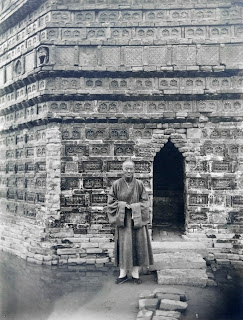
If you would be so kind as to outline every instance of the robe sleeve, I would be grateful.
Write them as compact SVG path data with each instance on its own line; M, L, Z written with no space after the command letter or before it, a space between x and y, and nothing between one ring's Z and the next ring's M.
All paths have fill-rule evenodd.
M139 228L143 226L148 224L150 222L149 205L149 200L148 195L142 182L140 180L139 187L139 201L140 202L131 204L132 212L133 213L134 225L135 228Z
M114 184L113 184L108 195L107 206L107 212L110 224L112 225L116 225L118 227L124 227L125 214L126 202L122 201L119 201L118 202L116 189Z

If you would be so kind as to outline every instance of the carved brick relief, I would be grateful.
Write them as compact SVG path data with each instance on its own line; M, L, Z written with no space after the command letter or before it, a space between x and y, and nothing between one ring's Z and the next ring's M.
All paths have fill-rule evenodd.
M90 223L93 224L108 224L109 222L107 214L102 211L97 211L96 209L96 211L91 213L91 218Z
M39 47L37 51L38 63L39 65L43 65L48 64L49 60L49 48L44 46L40 47Z
M198 194L190 194L189 197L189 201L188 205L191 206L203 206L208 205L208 195L204 194L206 195Z
M119 12L117 11L113 11L109 10L111 11L102 11L98 12L98 17L97 17L99 22L113 22L118 20L119 18Z
M208 170L208 165L207 161L201 161L197 160L199 161L191 161L187 163L186 164L186 171L189 172L207 172Z
M40 141L45 142L45 129L31 129L26 133L23 131L18 131L15 136L6 137L6 145L12 148L13 156L13 161L6 163L6 172L8 176L5 184L8 189L5 196L2 192L2 196L10 200L16 200L16 205L7 204L7 212L22 215L28 218L35 218L36 212L32 207L26 204L36 204L45 202L46 182L46 176L36 176L36 173L39 172L37 164L32 160L36 159L38 148L46 149L46 146L36 146ZM42 172L46 172L46 166L44 161L43 164ZM24 206L19 204L19 202L25 203Z
M197 188L204 189L208 189L208 182L206 178L190 178L188 182L188 187L191 189Z
M107 204L107 195L105 194L92 194L91 197L91 204L94 205L101 205L103 206ZM96 221L98 221L101 219L97 218ZM105 217L102 217L102 222L104 218ZM107 219L104 221L108 221Z
M211 141L207 142L209 141L205 142L203 146L201 147L201 151L202 155L222 155L222 156L227 154L227 150L224 144L212 144L212 142Z
M241 17L241 12L240 7L234 6L235 7L225 8L221 10L220 9L221 18L225 21L230 21L232 19L237 19Z
M86 30L82 28L63 28L61 38L64 40L71 40L71 39L75 41L76 39L76 41L81 39L85 39L86 37ZM87 37L88 35L90 33L87 33Z
M76 140L81 139L81 127L74 127L70 128L70 126L66 126L68 127L62 128L62 139L65 140Z
M205 86L205 79L199 78L185 78L180 80L180 93L192 93L192 92L196 94L204 94Z
M109 137L114 140L127 140L129 137L128 131L124 128L112 128L109 133Z
M15 61L14 66L14 70L15 76L18 76L24 73L23 63L22 59L17 59L19 60Z
M134 130L134 138L137 139L151 139L152 137L152 130L148 129L142 130L142 129L140 130Z
M110 154L110 146L107 144L93 144L95 145L90 145L90 155L95 156L109 156Z
M71 22L71 12L67 11L63 11L65 10L61 11L52 11L51 14L51 21L55 22L58 26L60 24L64 24L70 22Z
M148 61L148 65L159 65L164 66L171 63L171 50L168 50L167 47L149 47L147 51L147 55L148 55L147 59Z
M129 156L133 155L134 151L134 149L133 145L125 144L115 144L114 147L114 154L117 156Z
M235 195L237 196L232 196L232 206L235 207L242 207L243 205L243 197L239 195Z
M35 218L36 216L36 208L34 206L26 205L24 208L24 216L30 218Z
M98 59L97 56L97 51L96 47L81 46L79 49L79 64L80 66L91 67L95 67L97 64Z
M61 190L78 189L80 189L80 183L79 178L73 177L65 177L61 178Z
M223 60L225 64L226 64L228 68L236 68L242 65L241 59L243 52L243 46L241 45L226 45L224 48L223 55L224 59Z
M151 162L147 161L142 161L142 160L140 161L135 161L135 172L138 173L150 173L151 171ZM123 161L108 161L107 164L107 171L110 172L122 172L122 165Z
M103 164L101 160L92 160L88 161L83 161L79 163L79 172L91 172L96 171L94 172L101 171L103 167Z
M210 138L215 139L229 139L227 138L236 139L242 139L243 137L243 130L239 128L235 127L233 128L217 128L213 129L210 135Z
M85 206L86 201L85 200L85 195L75 195L71 197L65 196L61 196L61 205L64 206Z
M199 52L198 61L200 65L218 65L220 64L219 55L219 47L215 46L202 46L199 48Z
M83 185L85 189L99 189L103 188L103 179L101 178L95 178L91 177L93 178L84 178L83 181Z
M76 113L81 113L82 115L83 111L85 113L89 112L93 112L94 110L94 103L91 101L73 101L72 106L72 111Z
M135 101L137 102L126 102L121 103L121 112L128 113L142 113L144 110L144 106L143 102L139 102Z
M107 29L103 28L91 28L87 29L87 35L86 33L87 39L98 38L107 38Z
M132 38L132 29L130 28L112 28L111 31L111 37L112 39L116 39L121 40L119 39L125 40L127 39L128 40Z
M214 26L209 28L209 33L210 37L216 39L221 38L221 39L226 37L227 38L231 36L231 30L229 26L222 26L224 27L218 26Z
M126 11L121 12L121 20L126 21L141 21L142 17L142 11L134 10L135 11L131 10L131 11L126 10Z
M219 107L219 102L217 101L213 101L214 100L210 101L198 101L196 102L197 110L197 111L202 112L215 112L217 111Z
M108 66L120 66L121 62L120 53L120 47L103 47L102 50L102 64Z
M42 85L51 93L55 92L60 94L64 90L68 90L70 94L76 92L77 88L83 92L94 90L93 93L98 93L102 90L109 90L108 93L114 93L114 90L119 90L119 93L127 91L140 90L144 91L153 90L154 93L163 91L164 94L174 94L178 93L185 94L191 94L196 93L200 94L209 93L242 93L242 88L243 78L239 76L227 77L187 78L129 78L125 79L121 78L81 78L79 84L79 79L61 78L54 80L43 80L38 83L37 82L27 86L27 93L29 98L36 98L38 95L38 86L40 90ZM29 121L38 118L42 118L43 114L49 111L54 112L66 113L71 111L83 113L94 111L98 108L98 112L121 112L126 111L124 106L128 106L132 112L143 111L143 107L136 102L117 103L116 101L98 101L98 106L92 101L50 101L52 102L41 103L26 108L15 111L5 115L5 122L4 126L9 126L11 122L23 120L23 117ZM216 105L218 106L217 111L230 111L239 112L242 108L242 100L209 101L205 100L203 101L197 101L197 105L201 108L198 110L207 112L216 111ZM23 102L25 99L24 93L20 96L19 94L22 89L2 97L0 102L2 106ZM129 107L128 103L135 107ZM86 89L79 89L79 87L84 88Z
M88 154L88 147L85 145L73 145L69 144L71 145L65 145L65 155L68 156L78 156L76 155L87 156Z
M98 102L98 112L103 113L117 113L118 111L118 103L114 101L110 102L106 101L102 101Z
M109 88L113 90L119 90L123 89L123 90L127 88L129 85L130 83L131 82L123 79L115 79L113 80L109 80Z
M80 24L91 23L89 22L95 21L95 11L88 11L84 10L86 11L76 11L74 14L74 19L75 23Z
M220 179L212 178L211 185L212 183L212 188L215 189L220 190L235 189L236 185L235 180L234 178L228 178Z
M78 164L76 162L68 161L67 162L63 164L65 164L64 172L67 173L77 173L78 171Z
M229 162L221 161L213 161L212 166L212 171L215 172L230 172L230 164Z
M46 30L45 33L41 33L42 39L43 40L45 40L46 37L49 41L50 40L54 41L57 40L59 37L59 31L56 27L55 30L53 27L52 29L50 28Z
M110 172L114 171L117 172L115 171L120 171L121 173L122 169L122 161L108 161L107 164L107 170L108 172L112 171Z
M195 27L191 26L193 27L186 27L185 30L185 38L189 39L192 38L192 39L196 38L198 40L201 38L205 38L206 36L206 28L204 27Z
M125 50L125 64L129 66L139 66L143 65L143 48L141 47L126 47Z
M173 47L172 60L172 64L181 65L196 65L196 47L192 46L175 46L177 47Z
M57 47L56 50L56 63L59 65L74 65L75 58L74 53L74 48L72 47Z

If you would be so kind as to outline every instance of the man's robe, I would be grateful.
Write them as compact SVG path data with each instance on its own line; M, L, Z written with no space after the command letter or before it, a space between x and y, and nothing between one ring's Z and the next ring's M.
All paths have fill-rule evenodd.
M124 177L115 181L112 186L108 196L107 211L110 223L116 226L115 239L115 265L121 268L130 269L134 266L148 266L153 264L153 258L151 244L149 236L147 224L149 223L149 202L147 193L142 182L134 178L128 187ZM131 205L131 209L126 208L127 203Z

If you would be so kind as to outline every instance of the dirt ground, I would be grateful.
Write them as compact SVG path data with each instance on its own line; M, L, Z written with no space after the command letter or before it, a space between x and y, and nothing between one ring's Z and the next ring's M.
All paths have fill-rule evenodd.
M117 272L112 268L95 268L94 266L64 267L53 268L27 264L22 260L8 254L0 252L0 311L1 319L16 320L135 320L138 310L138 295L145 290L153 290L161 286L156 283L155 274L142 275L143 284L137 286L130 281L118 286L114 282ZM188 309L183 316L183 320L199 319L204 320L243 320L243 287L240 276L232 270L221 269L216 273L217 287L200 288L183 286L173 286L184 290L188 297Z

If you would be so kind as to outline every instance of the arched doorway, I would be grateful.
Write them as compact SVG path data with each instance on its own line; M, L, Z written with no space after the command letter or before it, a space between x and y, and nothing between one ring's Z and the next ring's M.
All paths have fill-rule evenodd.
M185 224L184 211L184 159L182 155L170 140L169 140L160 151L156 155L154 159L153 170L153 220L152 225L153 235L162 230L167 231L171 231L179 233L183 233Z

